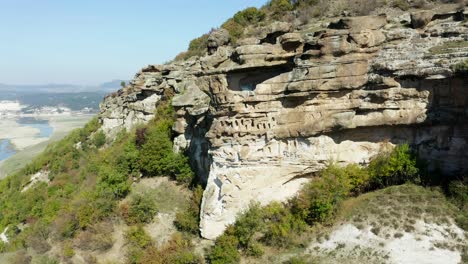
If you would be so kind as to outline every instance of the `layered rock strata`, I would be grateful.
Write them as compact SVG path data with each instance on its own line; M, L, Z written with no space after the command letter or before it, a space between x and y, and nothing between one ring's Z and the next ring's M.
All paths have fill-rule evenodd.
M141 70L126 88L106 98L102 104L100 119L107 134L114 135L122 128L130 128L154 117L154 110L161 99L175 93L172 103L177 112L177 121L173 127L175 151L187 151L193 166L206 184L201 211L201 235L212 240L220 235L228 224L233 223L237 214L248 207L251 200L266 204L272 201L283 201L295 195L309 177L332 161L340 164L357 163L365 165L385 147L407 142L423 157L430 161L431 168L448 173L460 173L468 171L468 88L466 72L454 72L454 66L468 59L468 26L464 19L464 11L454 10L449 12L414 13L391 18L384 16L348 17L310 26L314 29L294 30L289 23L276 22L263 29L259 37L240 40L237 47L227 46L227 32L218 31L210 38L207 56L165 65L151 65Z

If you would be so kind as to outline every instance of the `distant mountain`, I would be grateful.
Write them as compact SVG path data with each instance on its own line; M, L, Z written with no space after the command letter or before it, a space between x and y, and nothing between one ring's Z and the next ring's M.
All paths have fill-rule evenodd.
M121 82L124 81L126 83L128 83L128 81L122 80L113 80L109 82L102 83L99 87L104 90L113 91L117 90L121 88Z
M5 92L29 93L46 93L69 92L79 92L86 89L82 86L73 85L69 84L57 84L35 85L16 85L4 84L0 84L0 91Z
M97 86L89 86L66 84L55 84L33 85L20 85L0 84L0 92L21 93L75 93L88 92L107 93L112 92L117 90L121 87L120 83L124 80L114 80L112 81L103 83Z

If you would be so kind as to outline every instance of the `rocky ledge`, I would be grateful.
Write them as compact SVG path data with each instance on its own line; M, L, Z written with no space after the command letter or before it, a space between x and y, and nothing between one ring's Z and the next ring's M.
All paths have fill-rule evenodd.
M462 173L468 171L468 79L465 71L456 71L456 65L468 60L468 27L465 10L456 9L447 11L424 11L391 17L384 16L346 17L322 22L297 30L287 23L277 22L263 28L259 37L240 40L237 46L230 45L227 32L220 30L213 32L209 40L206 56L164 65L151 65L142 69L127 87L107 97L102 104L100 118L105 132L111 136L123 128L129 128L153 118L155 109L161 99L174 95L172 103L177 112L178 119L174 126L174 150L187 152L193 166L206 184L201 211L201 233L204 238L215 239L252 200L265 204L275 200L285 200L293 196L308 179L331 161L342 164L353 163L365 164L383 148L407 142L424 158L429 159L431 168L446 173Z

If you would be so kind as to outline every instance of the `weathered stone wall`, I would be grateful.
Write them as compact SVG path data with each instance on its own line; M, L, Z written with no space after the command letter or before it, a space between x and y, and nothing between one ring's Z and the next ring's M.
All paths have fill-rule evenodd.
M459 173L468 170L468 143L468 93L467 76L453 73L452 66L468 58L468 36L467 23L462 18L464 13L455 11L429 15L425 13L392 17L380 16L345 18L329 22L326 27L296 31L287 23L277 22L263 29L263 37L241 40L238 47L226 46L226 32L217 32L210 40L208 56L183 62L145 67L135 78L128 87L109 97L102 104L101 120L104 131L111 135L123 127L129 128L140 122L145 122L152 118L158 101L171 91L178 118L174 128L175 151L186 151L198 173L206 184L201 211L201 236L212 239L221 234L226 225L233 222L237 214L248 207L251 200L265 204L275 200L285 200L294 195L308 179L304 177L320 170L329 162L365 164L383 148L402 143L409 143L424 157L431 161L431 167L449 173Z

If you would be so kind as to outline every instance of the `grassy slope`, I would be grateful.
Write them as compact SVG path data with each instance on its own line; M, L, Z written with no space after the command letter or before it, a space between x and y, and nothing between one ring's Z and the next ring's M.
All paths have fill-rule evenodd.
M447 199L438 188L426 188L410 184L405 184L371 192L345 200L336 214L336 218L331 226L318 224L302 235L303 246L278 251L273 248L266 249L264 256L260 259L247 259L245 263L262 263L267 261L271 263L282 263L294 256L302 256L310 263L390 263L394 261L392 257L399 254L401 258L411 256L418 257L418 251L431 258L431 254L445 254L446 263L461 257L466 261L468 248L466 244L466 232L455 226L454 219L464 213L451 203ZM403 245L410 240L412 246L406 248L415 252L400 252L399 244ZM360 234L357 238L352 236L353 232Z

